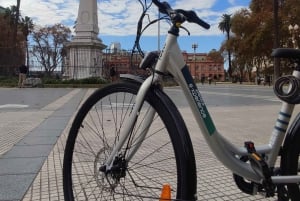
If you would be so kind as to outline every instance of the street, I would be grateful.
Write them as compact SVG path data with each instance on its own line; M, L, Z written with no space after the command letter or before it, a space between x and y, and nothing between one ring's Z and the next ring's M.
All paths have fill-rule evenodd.
M272 87L242 85L202 85L198 84L198 87L201 94L208 107L222 106L226 107L237 106L274 105L277 105L281 103L274 94ZM41 108L46 105L71 91L73 89L51 88L27 88L23 89L13 88L0 88L0 110L27 108L28 109L36 109ZM179 87L169 87L164 89L167 93L179 107L183 107L188 106L182 91Z
M198 88L203 97L206 104L209 108L219 106L226 107L245 106L268 105L280 105L280 100L274 95L273 88L268 86L244 85L205 85L197 84ZM173 100L179 107L184 107L188 105L183 94L182 90L178 87L172 87L165 89L166 93L171 96Z

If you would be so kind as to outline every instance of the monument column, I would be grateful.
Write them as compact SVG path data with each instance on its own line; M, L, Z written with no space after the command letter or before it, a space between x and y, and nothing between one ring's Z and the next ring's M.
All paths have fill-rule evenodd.
M102 50L106 48L106 47L98 37L99 31L98 23L97 4L97 0L80 0L78 15L76 22L75 29L75 35L72 41L66 44L67 49L68 51L65 71L64 76L70 79L80 79L90 77L102 77Z

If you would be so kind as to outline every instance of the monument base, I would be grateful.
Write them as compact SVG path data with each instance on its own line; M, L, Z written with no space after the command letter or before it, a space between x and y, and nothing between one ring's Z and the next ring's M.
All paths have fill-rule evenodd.
M81 79L91 77L103 77L102 74L102 51L106 46L101 43L97 42L70 42L69 44L65 44L68 50L68 59L69 59L67 67L64 72L64 77L68 79Z

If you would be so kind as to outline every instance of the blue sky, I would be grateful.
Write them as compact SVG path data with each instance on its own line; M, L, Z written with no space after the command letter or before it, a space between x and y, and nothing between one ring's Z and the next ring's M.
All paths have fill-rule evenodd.
M192 46L193 42L198 44L197 52L208 52L212 49L219 49L225 37L223 33L217 27L223 14L233 14L238 10L242 8L248 8L250 0L167 0L173 8L180 8L188 10L194 10L200 17L211 25L211 30L205 30L197 25L187 24L183 25L190 30L191 36L188 36L183 30L179 40L181 49L189 52L193 52ZM99 27L100 31L99 36L105 44L109 46L112 42L120 42L122 49L131 49L134 41L136 29L136 24L141 11L141 7L137 0L98 0L98 7ZM57 23L62 23L68 26L72 29L78 13L79 0L21 0L21 11L22 15L31 17L37 25L49 25ZM157 30L157 25L153 25L148 31L146 31L141 43L143 50L148 51L158 49ZM16 4L16 0L0 0L0 5L4 7L8 7ZM163 41L166 32L168 28L168 24L161 21L161 41ZM150 19L157 17L157 9L154 5L150 11Z

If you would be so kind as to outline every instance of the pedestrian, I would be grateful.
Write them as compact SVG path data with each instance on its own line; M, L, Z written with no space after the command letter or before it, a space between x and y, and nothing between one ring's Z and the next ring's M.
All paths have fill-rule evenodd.
M204 75L202 78L201 76L201 81L202 85L204 85L205 79Z
M271 86L271 78L268 74L265 78L266 84L268 84L268 86Z
M19 70L19 80L18 84L19 88L23 88L24 87L25 79L26 81L26 76L28 72L28 69L26 65L25 64L21 64L23 65L20 65Z
M110 70L110 74L111 80L112 82L116 80L116 72L113 66Z
M211 85L212 79L210 76L208 79L209 85Z

